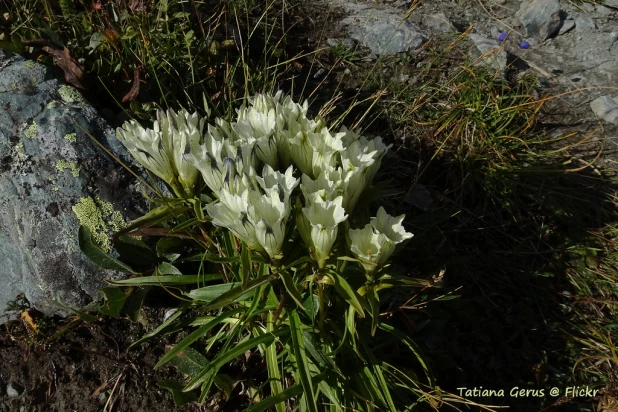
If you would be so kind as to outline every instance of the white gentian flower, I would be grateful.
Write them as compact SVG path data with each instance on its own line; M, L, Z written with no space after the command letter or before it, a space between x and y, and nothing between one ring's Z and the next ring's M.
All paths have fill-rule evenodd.
M345 221L348 216L342 206L343 197L340 196L332 201L321 201L316 195L309 206L302 209L304 215L308 221L311 227L311 231L310 236L304 235L304 238L311 238L312 244L307 246L313 249L319 266L324 267L337 236L339 223Z
M135 121L132 120L116 130L118 139L124 144L127 149L140 164L170 185L177 196L183 197L186 195L185 190L178 181L177 176L176 169L173 163L172 153L169 152L163 141L163 137L160 130L158 122L154 122L154 129L145 129Z
M372 183L375 176L380 168L382 159L386 153L392 146L392 144L386 146L382 141L381 137L376 137L370 140L368 140L363 137L360 139L363 145L366 141L365 151L372 154L375 160L373 164L369 166L366 175L366 179L368 186Z
M371 222L362 229L350 229L349 234L351 243L350 248L352 252L360 259L368 274L371 275L376 268L383 266L393 253L397 245L405 240L412 238L413 234L406 232L401 223L405 217L405 215L394 217L387 214L383 207L380 207L376 217L371 218Z
M363 229L349 229L350 245L350 250L361 262L367 274L372 274L379 265L383 240L384 235L380 235L379 233L375 233L371 225L367 224Z
M346 148L350 146L353 142L357 141L361 137L360 134L355 132L348 129L344 126L341 126L340 130L339 132L344 134L341 138L344 147Z
M342 133L331 134L327 127L323 127L319 132L311 132L307 133L309 145L313 148L312 167L313 176L318 176L321 172L330 170L335 167L339 157L338 153L344 150L341 138L345 135Z
M247 212L243 211L237 212L221 201L217 203L206 205L206 209L209 216L213 218L212 223L217 226L225 227L232 231L239 239L247 244L251 249L263 252L265 251L258 240L256 234L256 229L254 224L250 220Z
M200 144L206 119L201 118L197 113L191 114L183 109L177 113L171 109L167 112L157 111L158 122L161 130L163 144L167 151L172 157L172 164L178 177L178 181L186 190L189 195L193 193L199 172L194 166L183 158L183 155L196 151Z

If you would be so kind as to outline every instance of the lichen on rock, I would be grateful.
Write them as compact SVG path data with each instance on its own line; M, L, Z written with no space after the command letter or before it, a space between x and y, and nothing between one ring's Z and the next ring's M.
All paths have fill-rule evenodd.
M66 169L70 169L72 174L74 177L78 177L80 172L80 169L75 162L67 161L63 159L57 161L56 166L57 169L62 172Z
M32 139L36 137L37 128L37 124L34 120L31 124L24 129L24 136L30 139Z
M83 97L75 88L65 85L63 85L58 88L58 93L62 100L67 103L85 102Z
M72 143L75 143L76 141L76 133L70 133L63 136L65 137L63 138Z
M76 205L72 206L72 209L79 221L81 225L87 226L92 232L93 239L103 250L107 252L111 251L111 242L109 236L112 233L120 230L127 225L121 213L114 209L113 205L104 201L99 198L86 197L81 199Z

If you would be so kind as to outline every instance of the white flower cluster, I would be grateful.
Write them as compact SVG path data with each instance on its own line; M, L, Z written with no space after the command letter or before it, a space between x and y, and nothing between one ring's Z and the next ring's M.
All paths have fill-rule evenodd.
M322 268L338 235L339 224L345 221L353 210L362 192L370 185L380 166L383 156L390 147L385 145L380 138L369 140L343 127L337 132L332 132L321 118L308 118L308 102L301 105L279 92L275 95L259 94L249 99L249 104L238 109L235 121L231 122L218 118L204 130L205 121L196 114L189 115L187 111L159 113L153 130L143 128L134 122L127 123L118 132L118 136L140 163L171 185L178 195L192 195L199 172L219 202L205 206L215 225L226 227L251 248L267 254L274 260L279 259L292 209L292 194L299 183L305 205L296 217L296 226L312 254ZM394 219L381 210L364 230L350 230L351 251L373 269L383 264L393 251L396 244L412 236L404 231L401 225L402 216ZM296 168L300 173L300 179L293 177Z

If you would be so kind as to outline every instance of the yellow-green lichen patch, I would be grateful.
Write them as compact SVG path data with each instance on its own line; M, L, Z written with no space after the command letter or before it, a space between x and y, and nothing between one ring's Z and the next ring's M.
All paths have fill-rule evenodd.
M24 149L24 145L22 141L19 141L15 146L14 148L17 155L19 159L24 159L26 158L26 154Z
M85 101L84 100L83 96L75 89L67 85L63 85L58 88L58 93L62 100L67 103L81 102Z
M77 139L76 138L76 133L70 133L63 136L65 137L63 138L72 143L75 143Z
M80 172L80 169L75 162L73 162L67 161L63 159L58 161L57 160L56 167L57 169L62 172L66 169L70 169L72 174L74 177L78 177Z
M46 108L49 109L53 109L58 107L62 104L61 103L55 100L52 101L46 105Z
M31 69L33 69L35 66L35 62L31 60L30 60L25 63L25 66Z
M23 133L27 138L32 139L36 137L37 125L35 121L33 121L31 125L27 126Z
M80 199L80 202L73 206L72 209L79 221L81 225L87 226L92 232L93 239L103 250L107 252L111 251L111 242L109 236L111 233L119 230L126 226L126 224L120 212L116 211L111 204L103 201L99 198L87 197Z

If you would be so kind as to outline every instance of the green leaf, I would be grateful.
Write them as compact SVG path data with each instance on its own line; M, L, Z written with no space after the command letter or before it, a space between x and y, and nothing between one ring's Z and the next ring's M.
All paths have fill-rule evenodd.
M425 360L421 350L411 338L402 332L395 328L391 326L384 323L380 323L379 328L391 334L401 342L403 342L410 349L417 359L421 365L427 377L429 386L432 387L434 386L434 380L433 375L430 370Z
M123 271L132 273L136 273L132 268L116 259L106 253L99 247L93 243L90 230L87 226L82 225L79 229L78 236L78 241L80 249L86 256L99 266L104 269Z
M205 302L211 302L225 293L226 293L241 285L241 282L228 282L230 283L218 284L204 287L192 290L185 295L192 299ZM236 300L243 300L247 299L250 295L249 293L245 293Z
M251 258L248 247L243 241L242 245L241 260L241 276L242 286L245 287L247 282L250 278L252 270L251 263Z
M302 298L297 286L292 278L290 274L287 270L282 270L284 271L279 272L280 279L281 279L286 289L289 294L299 307L306 311L306 310L302 302Z
M246 409L246 412L260 412L268 410L274 406L278 412L285 411L285 403L286 401L302 394L303 392L303 386L300 384L296 384L282 391L277 394L270 396L262 401ZM284 405L282 409L279 408L280 405Z
M40 31L43 34L57 46L64 49L65 45L61 37L57 32L52 30L48 28L41 28Z
M131 292L129 291L126 292L120 289L116 288L107 287L100 290L98 294L102 295L105 301L99 308L99 311L104 314L115 318L119 318L123 307Z
M185 285L197 284L220 279L222 275L216 274L205 274L203 275L185 275L177 276L179 275L159 276L147 276L115 281L109 279L107 282L113 285L120 286L162 286Z
M98 46L106 41L105 35L104 34L99 32L96 32L91 35L89 43L89 47L94 51Z
M190 211L192 208L188 206L170 207L170 204L165 204L153 209L143 216L133 221L127 226L120 231L116 232L115 237L125 234L137 228L147 228L164 221L168 220L174 216Z
M283 392L283 388L280 370L279 369L279 364L277 360L277 354L276 343L274 342L264 348L265 355L272 396L267 399L275 397ZM269 312L267 318L267 332L270 333L274 331L274 326L273 321L274 316L272 312ZM277 412L286 412L284 400L274 404Z
M163 237L157 242L156 247L156 252L159 257L168 259L173 262L180 254L183 250L185 246L185 240L173 237Z
M198 374L202 369L208 365L208 361L200 352L190 347L188 347L171 359L169 363L176 368L183 374L192 377Z
M211 253L207 251L206 252L183 259L183 261L209 261L215 263L235 263L240 261L240 256L224 257L216 256Z
M237 382L235 382L233 378L226 374L217 374L214 378L214 384L221 390L225 393L228 399L230 398L234 388Z
M300 378L308 408L312 412L317 412L317 405L309 369L307 356L305 350L305 346L302 331L302 327L298 313L296 309L290 311L289 317L290 329L296 366L296 372Z
M382 368L379 361L376 359L371 350L362 339L360 342L363 347L368 358L369 362L372 367L378 383L380 387L383 397L390 410L397 410L392 399L388 385L386 381L382 372Z
M157 254L142 241L130 236L121 236L113 240L114 247L119 254L121 258L131 263L142 266L150 266L156 264L158 260Z
M182 276L182 272L176 268L176 267L171 264L166 262L162 262L157 268L157 272L161 275L171 275Z
M254 280L250 281L246 283L245 288L241 285L234 288L224 293L212 301L203 310L213 310L221 308L237 300L248 292L254 289L275 279L275 275L271 275L263 276Z
M189 335L176 345L168 352L163 356L155 366L155 369L161 367L187 348L196 341L204 336L205 334L224 320L246 310L243 306L224 313L218 316L212 321L196 330Z
M134 288L125 303L122 312L128 316L131 321L135 322L139 321L143 304L148 293L150 288Z
M127 351L147 340L163 332L167 328L171 326L182 314L183 312L182 308L180 308L165 321L154 330L146 334L139 339L128 346Z
M178 406L182 406L197 401L197 394L194 392L183 392L182 390L184 386L181 382L175 380L167 379L158 382L157 385L161 388L167 389L171 392L174 403Z
M366 296L370 306L371 310L372 322L371 331L371 335L374 337L377 326L379 322L379 310L380 306L378 292L372 287L368 289Z
M338 294L356 310L361 318L364 318L365 316L363 308L356 293L349 284L345 278L340 275L335 271L330 270L328 273L334 279L335 283L335 289Z
M192 390L200 386L203 382L211 377L220 368L243 354L259 345L271 344L275 339L289 332L285 329L281 328L270 333L266 333L262 335L246 340L226 351L221 351L218 357L216 358L193 379L188 383L184 389L186 391Z

